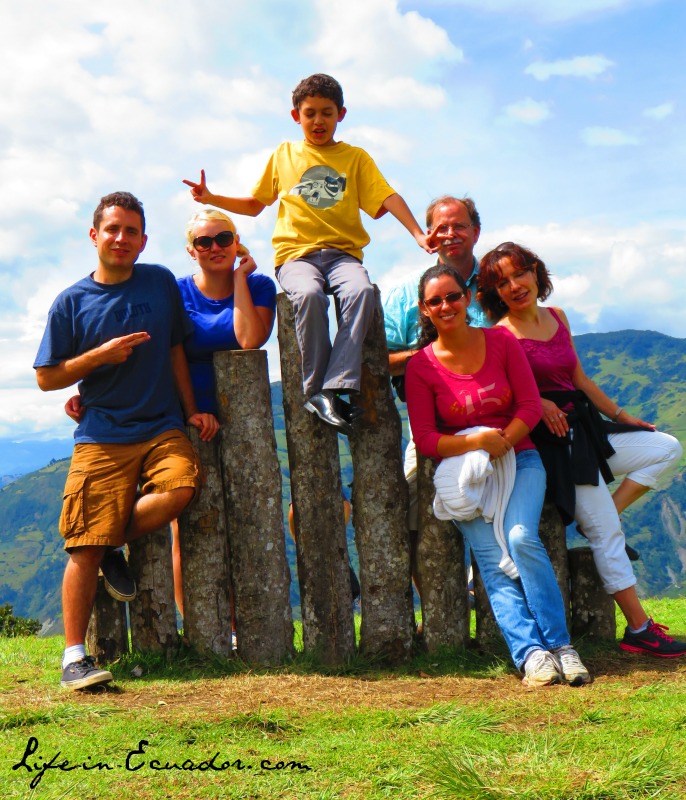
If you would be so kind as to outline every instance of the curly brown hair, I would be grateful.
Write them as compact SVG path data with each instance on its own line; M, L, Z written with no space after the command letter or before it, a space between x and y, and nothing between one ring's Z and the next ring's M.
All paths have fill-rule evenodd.
M484 255L481 260L477 277L477 299L491 321L499 321L507 312L509 307L501 300L497 287L498 282L502 279L502 271L499 265L502 259L508 258L516 269L534 273L538 284L538 300L544 300L551 294L553 287L548 269L545 264L533 251L512 242L504 242Z
M438 263L426 270L420 278L418 289L418 299L420 303L424 303L425 288L428 282L436 278L447 276L453 278L465 294L469 291L466 282L458 272L453 268L439 261ZM427 315L419 313L419 333L417 349L421 349L437 339L438 333L431 319ZM467 315L467 323L470 319Z
M332 77L326 74L318 73L301 80L292 93L292 100L294 109L299 109L300 104L308 97L322 97L333 101L336 105L340 113L344 106L343 91L341 85Z

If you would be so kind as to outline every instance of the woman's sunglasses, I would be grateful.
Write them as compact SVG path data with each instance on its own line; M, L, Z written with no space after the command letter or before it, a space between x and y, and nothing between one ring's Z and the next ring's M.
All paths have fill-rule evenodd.
M234 232L230 231L225 231L213 236L202 236L198 237L193 240L193 247L199 251L209 251L214 241L219 247L224 248L231 246L234 242L235 236Z
M436 296L424 300L425 305L431 308L437 308L445 302L451 305L459 302L464 296L464 292L459 291L449 293L442 297Z

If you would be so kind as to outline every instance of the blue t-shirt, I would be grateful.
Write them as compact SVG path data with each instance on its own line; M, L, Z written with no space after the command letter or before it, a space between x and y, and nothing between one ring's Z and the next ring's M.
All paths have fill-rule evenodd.
M191 276L186 276L177 280L185 309L193 324L193 332L184 343L197 405L201 412L216 413L217 409L212 353L222 350L237 350L242 349L236 338L234 327L234 295L218 300L208 298L199 291ZM254 305L275 309L276 288L273 280L265 275L253 273L247 277L248 288Z
M419 331L418 285L422 272L412 276L391 290L383 301L384 323L388 349L392 351L400 351L417 348ZM491 327L493 323L489 321L483 309L476 299L478 267L478 262L474 258L474 268L466 284L471 291L471 300L468 310L471 325L475 327Z
M79 382L79 391L85 411L74 435L76 443L135 443L149 440L170 429L186 430L171 365L170 348L182 343L192 328L184 311L174 274L160 265L135 264L131 278L116 284L99 284L89 275L61 293L52 304L34 367L54 366L91 350L114 338L141 331L147 332L152 339L133 348L132 354L124 363L99 366Z

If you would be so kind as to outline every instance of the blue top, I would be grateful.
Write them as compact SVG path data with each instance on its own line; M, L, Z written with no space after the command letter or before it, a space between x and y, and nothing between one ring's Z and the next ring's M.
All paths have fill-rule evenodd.
M422 271L406 280L391 290L383 302L384 322L388 348L391 351L401 351L411 349L416 349L418 342L419 328L418 287ZM474 268L466 284L471 292L471 301L468 309L471 325L478 327L491 327L493 323L489 321L483 309L476 299L478 267L478 261L474 257Z
M133 443L146 441L170 429L185 429L183 415L176 390L169 349L181 343L191 331L191 325L184 311L174 274L160 265L136 264L130 279L116 284L99 284L90 275L63 291L55 300L50 310L46 328L33 367L53 366L91 350L114 338L145 330L150 336L151 340L133 348L132 354L124 363L99 366L79 382L79 391L85 411L73 435L77 443Z
M193 332L184 343L197 405L200 412L216 413L217 409L212 355L217 350L240 350L241 347L236 338L234 326L234 295L218 300L208 298L199 291L191 276L186 276L177 280L185 309L193 324ZM253 273L247 277L248 288L254 305L275 309L276 288L273 280L265 275Z

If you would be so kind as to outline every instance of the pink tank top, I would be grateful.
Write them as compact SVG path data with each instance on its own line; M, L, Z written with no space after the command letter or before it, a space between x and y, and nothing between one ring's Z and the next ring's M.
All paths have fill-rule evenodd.
M544 341L523 338L518 340L524 350L531 367L540 392L567 390L575 390L572 379L577 362L577 356L573 348L569 332L554 310L550 307L550 311L558 324L558 328L550 340Z

